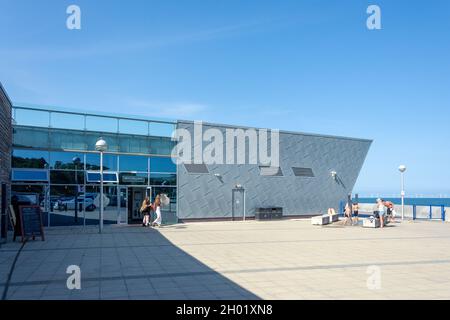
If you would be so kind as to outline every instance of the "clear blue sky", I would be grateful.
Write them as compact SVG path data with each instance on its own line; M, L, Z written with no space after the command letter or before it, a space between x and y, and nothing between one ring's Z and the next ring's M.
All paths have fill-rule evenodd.
M405 163L408 167L406 183L410 193L450 193L450 170L447 164L450 159L450 1L379 1L318 1L206 0L152 1L60 0L46 1L0 0L0 79L13 101L119 113L140 114L162 118L200 119L206 121L369 138L374 142L355 188L355 192L389 194L399 190L398 164ZM82 31L71 31L66 28L66 7L71 4L80 5L82 12ZM382 30L369 31L366 27L366 9L369 4L378 4L382 11Z

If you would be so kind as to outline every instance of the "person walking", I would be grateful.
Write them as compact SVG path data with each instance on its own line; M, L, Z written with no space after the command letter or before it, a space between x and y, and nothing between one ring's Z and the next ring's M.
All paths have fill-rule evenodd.
M377 204L378 214L380 221L380 227L383 228L384 228L385 223L385 207L382 199L378 198L380 199L377 199Z
M143 219L142 226L146 227L150 225L150 215L152 208L152 206L149 198L147 195L143 201L141 206L140 211L143 215Z
M160 195L157 195L154 202L153 207L156 214L156 218L152 224L153 226L157 226L160 227L162 218L161 215L161 199Z

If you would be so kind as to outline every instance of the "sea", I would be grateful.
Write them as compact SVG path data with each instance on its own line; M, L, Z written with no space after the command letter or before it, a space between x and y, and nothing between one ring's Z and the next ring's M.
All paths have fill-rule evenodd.
M405 201L405 205L412 205L427 206L431 205L435 206L439 206L443 205L447 207L450 207L450 198L405 198L404 201ZM359 197L358 200L359 203L374 203L375 205L377 198L365 198ZM383 200L390 201L394 203L395 204L401 204L401 198L396 198L382 197ZM356 199L351 200L355 202Z

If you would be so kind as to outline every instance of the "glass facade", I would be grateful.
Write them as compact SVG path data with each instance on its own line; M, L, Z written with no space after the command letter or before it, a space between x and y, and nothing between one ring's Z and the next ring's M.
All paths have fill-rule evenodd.
M175 142L171 137L176 126L175 122L168 122L69 112L22 107L13 107L13 116L15 121L13 142L12 169L13 182L12 191L23 204L39 204L44 212L46 226L73 225L94 225L99 223L100 187L100 155L95 150L95 143L101 136L108 144L108 149L103 158L104 182L104 224L129 223L139 223L141 219L139 210L140 204L145 196L150 196L153 201L157 194L166 193L170 199L170 204L162 208L163 224L177 223L176 205L177 197L176 165L170 156Z

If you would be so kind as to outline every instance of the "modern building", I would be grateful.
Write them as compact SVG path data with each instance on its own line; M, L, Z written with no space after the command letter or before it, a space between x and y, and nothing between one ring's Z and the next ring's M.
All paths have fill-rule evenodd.
M12 139L11 103L3 87L0 82L0 130L1 134L0 145L0 210L0 243L6 239L8 220L7 210L10 194L10 183L11 161Z
M172 152L180 137L174 134L175 128L195 135L196 123L188 121L166 121L137 117L85 112L46 107L15 105L13 109L14 129L12 159L12 193L18 197L20 202L40 204L45 215L45 224L50 226L82 224L98 224L100 177L100 155L95 149L96 141L101 137L108 143L108 149L104 156L105 223L115 224L138 223L142 220L138 209L145 195L155 196L164 192L170 199L170 204L163 206L163 223L172 223L194 219L237 219L254 217L257 207L282 207L284 216L304 216L322 213L331 207L337 208L339 204L352 190L371 144L371 140L279 131L279 164L274 172L266 165L255 162L226 164L197 162L194 157L199 141L192 143L192 163L181 163ZM212 129L226 136L227 129L241 129L247 135L248 128L203 123L204 130ZM237 145L230 150L223 141L222 152L236 151ZM251 159L252 151L246 149L245 158ZM201 140L201 148L205 147L206 142ZM269 146L272 131L269 131Z

